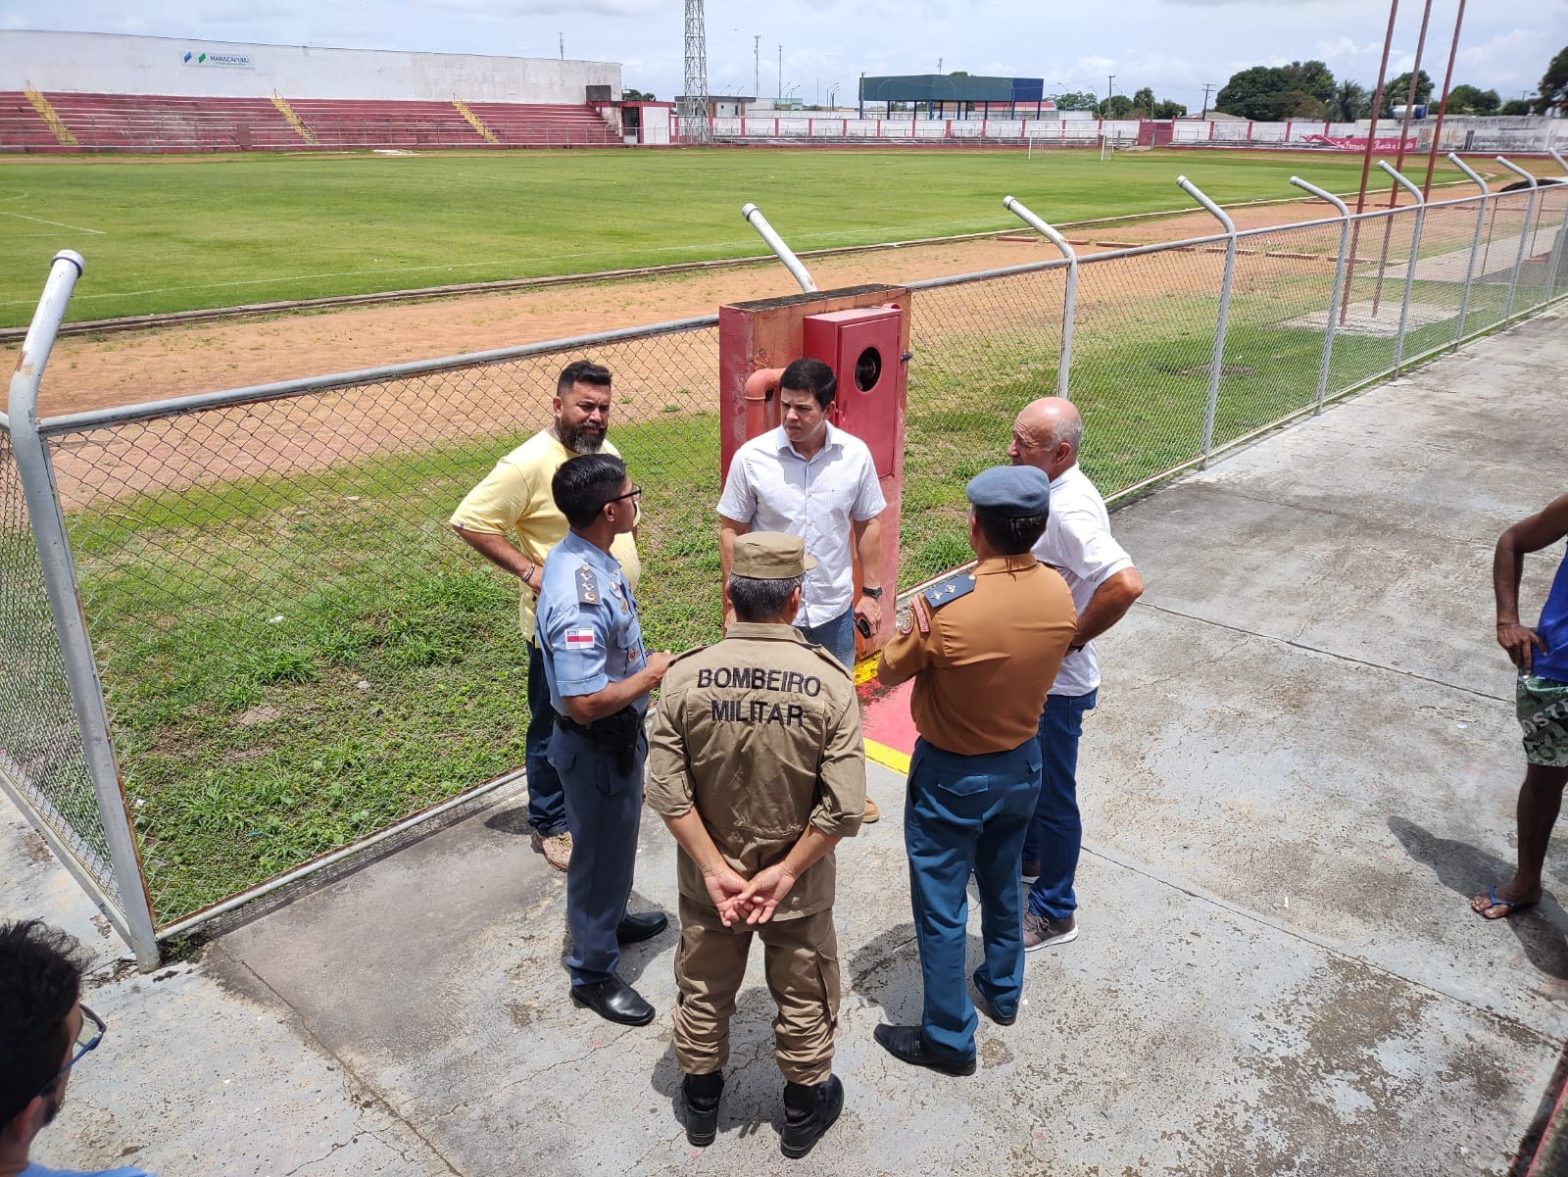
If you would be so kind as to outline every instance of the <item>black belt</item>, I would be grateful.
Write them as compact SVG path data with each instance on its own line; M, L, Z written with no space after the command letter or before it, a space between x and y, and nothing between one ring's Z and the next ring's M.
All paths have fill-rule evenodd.
M561 713L555 713L555 724L564 730L582 736L602 750L616 756L618 770L624 775L631 772L634 767L638 736L642 733L643 716L634 707L628 706L610 715L601 717L588 724L582 724Z

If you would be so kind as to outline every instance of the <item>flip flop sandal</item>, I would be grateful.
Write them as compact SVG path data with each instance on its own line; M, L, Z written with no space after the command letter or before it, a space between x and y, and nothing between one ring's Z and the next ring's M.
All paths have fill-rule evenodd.
M1536 906L1537 901L1526 902L1518 901L1512 901L1498 896L1496 886L1489 887L1488 896L1488 907L1476 913L1485 920L1492 921L1508 918L1517 912ZM1495 907L1501 907L1507 909L1499 915L1487 915L1486 911Z

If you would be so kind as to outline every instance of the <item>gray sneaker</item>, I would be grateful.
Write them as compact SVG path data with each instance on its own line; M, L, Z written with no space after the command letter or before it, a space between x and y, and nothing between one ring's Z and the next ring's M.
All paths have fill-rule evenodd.
M1078 932L1074 916L1059 920L1040 916L1026 911L1023 922L1023 942L1025 951L1030 952L1049 947L1068 943L1077 938Z

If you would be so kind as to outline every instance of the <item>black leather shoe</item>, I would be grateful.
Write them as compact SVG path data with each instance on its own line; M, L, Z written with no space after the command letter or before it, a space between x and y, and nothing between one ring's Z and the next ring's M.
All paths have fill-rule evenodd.
M960 1060L941 1057L927 1050L924 1044L920 1027L883 1024L875 1027L874 1034L876 1041L895 1057L906 1063L931 1069L955 1076L966 1076L974 1074L976 1067L975 1059Z
M812 1086L786 1082L784 1094L786 1121L781 1137L781 1151L786 1157L797 1159L805 1156L838 1118L842 1110L844 1097L842 1082L831 1074L826 1081Z
M1012 1026L1017 1020L1017 1010L1010 1016L1005 1017L999 1014L991 998L982 987L978 973L972 976L976 995L976 1004L986 1015L994 1023L1001 1026Z
M617 941L622 944L636 943L656 936L666 929L669 921L662 911L636 914L626 914L618 924L616 932Z
M617 976L603 981L571 986L571 994L573 1001L592 1010L611 1022L634 1026L647 1025L655 1016L655 1009L634 990Z
M724 1081L721 1072L699 1075L685 1074L682 1088L685 1106L685 1124L688 1141L695 1147L705 1147L715 1140L719 1105Z

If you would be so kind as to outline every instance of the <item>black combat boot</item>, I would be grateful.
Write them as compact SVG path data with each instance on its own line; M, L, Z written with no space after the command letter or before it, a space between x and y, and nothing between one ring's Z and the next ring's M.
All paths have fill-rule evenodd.
M786 1083L784 1094L786 1121L781 1140L782 1155L794 1159L804 1157L836 1120L842 1111L844 1095L842 1084L837 1076L831 1075L824 1082L814 1085Z
M719 1105L723 1087L723 1076L720 1071L701 1075L686 1074L682 1086L685 1108L685 1122L688 1140L695 1147L705 1147L715 1140Z

